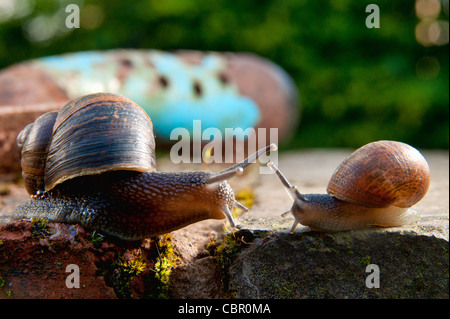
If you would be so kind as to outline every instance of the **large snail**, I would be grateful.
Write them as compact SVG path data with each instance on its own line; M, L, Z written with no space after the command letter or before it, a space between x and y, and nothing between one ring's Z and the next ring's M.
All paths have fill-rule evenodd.
M203 171L172 173L157 172L155 166L153 126L149 117L138 105L123 96L107 93L97 93L84 96L70 102L58 111L46 113L30 124L19 134L17 141L21 154L22 173L26 189L33 198L21 204L16 210L17 217L37 217L59 222L79 223L89 228L99 230L126 240L135 240L166 233L205 219L222 219L226 217L232 226L236 226L231 213L233 207L246 208L236 201L232 189L226 180L239 173L263 154L275 149L275 145L267 146L243 161L218 173Z
M278 168L272 163L268 164L276 173L294 201L292 209L281 216L292 214L295 219L291 232L293 232L299 223L317 231L343 231L378 226L391 227L409 224L418 220L417 212L409 208L414 205L424 197L428 190L430 183L430 173L428 163L418 150L404 143L393 141L378 141L366 145L358 149L340 164L330 179L327 189L327 194L301 194L295 186L291 185Z

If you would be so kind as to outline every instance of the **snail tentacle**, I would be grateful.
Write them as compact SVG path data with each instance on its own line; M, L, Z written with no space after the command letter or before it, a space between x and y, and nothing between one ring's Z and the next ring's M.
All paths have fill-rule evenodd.
M242 204L240 203L236 200L234 202L234 206L239 208L244 211L248 212L250 210Z
M239 167L235 168L237 169L231 170L221 171L221 172L214 174L207 178L206 181L207 184L211 184L224 181L229 179L235 176L236 175L242 175L243 171L243 168Z
M229 171L233 171L237 168L241 167L243 169L247 168L247 167L256 162L257 159L263 155L271 151L276 151L277 149L277 145L273 143L263 148L262 148L248 157L242 161L222 171L221 173L224 173Z
M286 188L290 196L294 201L297 200L304 202L308 201L307 200L298 190L296 186L291 185L287 179L284 175L273 162L270 162L266 165L273 170L279 178L282 183Z

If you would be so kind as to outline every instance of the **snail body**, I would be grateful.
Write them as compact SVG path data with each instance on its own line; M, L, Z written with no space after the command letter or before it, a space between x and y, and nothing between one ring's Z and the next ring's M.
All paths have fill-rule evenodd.
M45 218L52 221L81 224L89 229L96 230L127 240L136 240L166 233L205 219L221 219L225 217L229 218L230 224L236 226L231 216L231 212L234 206L234 195L228 183L224 182L208 187L206 179L212 174L207 172L190 172L178 173L146 172L142 173L121 171L102 173L101 179L97 176L85 176L70 180L63 183L45 194L21 204L17 210L19 217L38 218Z
M95 93L75 99L56 112L46 113L24 129L17 138L18 147L21 152L22 173L26 190L33 197L16 208L16 216L23 218L37 217L59 222L79 223L84 226L127 240L135 240L163 234L201 220L227 218L232 227L236 226L231 213L234 206L246 209L234 199L234 193L226 180L236 175L262 155L276 147L272 145L260 150L245 160L219 173L204 171L169 173L156 171L156 164L154 152L155 144L152 131L153 125L147 114L136 104L123 96L107 93Z
M291 232L300 224L308 226L313 230L322 231L342 231L365 228L373 226L391 227L406 225L418 220L417 212L409 208L423 198L427 192L430 184L430 176L429 167L425 159L418 150L404 143L393 141L377 141L363 146L354 152L340 164L331 177L327 189L327 194L301 194L296 187L291 185L279 169L271 163L268 164L276 173L294 201L292 209L282 215L292 214L295 219Z

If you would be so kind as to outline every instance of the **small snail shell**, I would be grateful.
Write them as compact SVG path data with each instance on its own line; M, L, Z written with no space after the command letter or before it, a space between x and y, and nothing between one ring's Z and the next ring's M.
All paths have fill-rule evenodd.
M284 214L291 213L295 216L295 221L291 231L300 223L314 230L331 231L342 231L373 226L399 226L407 224L417 219L417 213L409 208L422 199L427 192L430 184L430 174L429 167L425 159L418 150L404 143L393 141L379 141L365 145L354 152L338 166L330 180L327 189L327 194L301 194L296 187L291 185L275 165L268 164L276 173L295 201L290 211Z
M204 219L222 219L226 217L232 226L236 226L231 213L234 206L246 209L234 199L233 191L226 180L240 173L261 155L277 147L272 145L260 150L242 162L218 173L205 171L174 173L157 172L154 152L155 143L152 131L153 126L149 117L139 106L123 96L107 93L95 93L75 99L56 112L46 113L24 129L16 140L21 153L21 160L25 186L32 199L19 205L16 211L18 217L37 217L59 222L80 223L89 228L101 231L129 241L166 233Z

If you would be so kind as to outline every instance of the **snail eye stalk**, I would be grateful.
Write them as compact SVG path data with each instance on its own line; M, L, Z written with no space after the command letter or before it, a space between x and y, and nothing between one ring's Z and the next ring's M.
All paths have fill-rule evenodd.
M299 200L303 202L307 201L305 197L298 191L297 187L290 184L290 183L284 175L278 168L274 163L270 162L266 165L270 168L276 173L280 180L287 190L290 196L294 201Z

